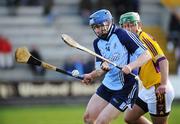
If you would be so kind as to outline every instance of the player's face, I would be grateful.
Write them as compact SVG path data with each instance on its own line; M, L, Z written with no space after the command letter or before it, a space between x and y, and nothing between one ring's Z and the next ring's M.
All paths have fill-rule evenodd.
M138 25L137 25L133 23L127 22L128 23L124 23L121 27L127 30L132 32L137 33L138 29Z
M92 29L93 29L97 36L102 37L103 35L107 35L109 30L110 25L108 24L110 23L106 23L106 22L102 24L100 24L92 25Z

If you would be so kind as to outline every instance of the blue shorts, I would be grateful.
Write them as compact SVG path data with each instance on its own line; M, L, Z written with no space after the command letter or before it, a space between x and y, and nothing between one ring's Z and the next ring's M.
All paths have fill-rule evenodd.
M124 87L120 90L111 90L102 84L99 87L96 92L96 94L105 100L110 103L115 107L122 112L124 112L127 108L128 107L132 107L132 106L135 102L136 98L137 100L138 94L138 83L134 83L134 85L129 85L128 87Z

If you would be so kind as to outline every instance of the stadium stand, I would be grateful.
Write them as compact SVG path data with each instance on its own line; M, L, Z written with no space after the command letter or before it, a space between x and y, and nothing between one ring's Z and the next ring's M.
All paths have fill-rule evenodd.
M82 20L80 16L78 16L78 0L73 1L69 1L57 0L53 10L57 16L56 19L52 25L47 25L45 17L42 16L42 12L43 10L42 6L34 7L29 7L21 6L17 8L17 16L9 16L7 7L0 7L0 33L8 37L12 43L14 50L19 47L24 46L28 47L30 49L33 44L37 46L45 61L46 61L57 66L63 67L64 60L70 55L75 54L83 55L85 53L73 49L67 46L61 39L60 35L63 33L69 34L76 39L82 42L79 42L91 49L91 36L93 36L90 29L82 25ZM26 65L23 65L16 63L14 69L10 70L2 70L0 75L0 79L5 81L16 80L37 80L29 71ZM44 77L38 77L39 80L59 80L64 76L59 76L59 74L55 72L48 71L47 75ZM88 33L90 34L88 38L86 38ZM11 75L11 78L8 77Z
M17 48L22 46L26 46L30 49L32 45L36 45L39 49L44 61L45 61L61 68L62 68L65 60L70 56L74 54L81 56L85 59L89 57L89 55L83 52L73 49L68 46L62 41L60 36L62 33L66 33L70 35L80 43L90 49L92 49L92 41L95 37L93 32L89 26L83 24L83 19L79 14L78 5L80 0L54 0L54 6L52 10L55 18L51 26L47 24L47 19L42 15L43 11L43 6L33 6L29 7L25 6L21 6L17 8L17 16L8 16L9 11L7 7L3 6L0 6L0 33L8 38L11 42L13 46L13 52ZM166 35L162 28L163 15L162 8L160 4L160 0L140 0L140 13L145 26L145 30L154 36L159 42L162 48L166 51ZM38 82L46 81L55 82L59 81L60 82L65 79L68 79L67 77L56 72L51 71L47 71L46 76L34 76L31 72L27 65L15 63L14 69L8 70L0 70L0 83L10 83L31 82L35 81ZM173 53L166 53L170 61L170 71L173 72L175 71L175 64L174 57ZM0 3L1 5L5 5L5 0L1 0Z

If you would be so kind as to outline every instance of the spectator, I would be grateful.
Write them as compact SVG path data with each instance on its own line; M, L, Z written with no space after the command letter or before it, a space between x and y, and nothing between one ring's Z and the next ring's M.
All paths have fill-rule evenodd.
M88 25L88 19L90 14L92 10L92 6L93 8L91 0L80 0L79 6L79 10L81 17L82 15L83 23L86 25Z
M99 0L80 0L79 6L79 10L80 14L81 15L83 19L83 23L86 25L90 24L89 23L89 17L92 12L100 8L106 8L110 10L112 10L112 5L111 1Z
M36 75L44 76L46 72L47 71L43 68L39 66L32 65L30 64L29 66L33 74ZM37 48L35 47L37 46L32 46L32 48L30 52L32 56L33 56L38 59L42 60L42 58Z
M93 3L97 5L96 6L94 9L96 10L100 8L105 8L111 11L112 11L112 2L108 0L96 0L96 3Z
M178 48L177 46L175 50L175 55L177 63L177 73L180 77L180 41L178 44Z
M84 71L84 73L89 73L94 70L94 65L95 67L94 62L95 62L94 58L90 57L91 58L88 58L86 62L84 68L85 66Z
M0 37L0 68L3 68L1 69L5 68L5 60L3 48L4 44L4 39L1 35Z
M21 5L30 6L36 6L40 5L40 1L42 0L21 0L20 4L21 2Z
M78 70L80 74L84 74L84 64L81 59L77 56L72 56L66 60L64 64L64 69L70 72L71 72L76 69L77 70Z
M9 15L13 16L17 15L16 11L18 6L19 6L20 2L20 0L7 0L6 3L6 4L9 9Z
M180 74L180 54L179 56L180 52L180 2L178 5L178 1L174 0L161 0L162 4L169 10L171 15L170 16L169 24L168 41L167 47L169 51L174 51L175 49L175 54L177 66L177 73Z
M171 16L169 26L169 44L172 44L175 51L175 55L177 64L177 73L180 74L180 54L179 56L180 52L180 13L175 9L171 9Z
M11 68L14 66L13 58L12 53L12 45L8 39L3 36L0 35L0 68L4 69Z
M112 0L112 3L115 9L115 21L117 24L119 16L120 15L121 15L127 12L131 11L138 12L139 10L139 0Z
M52 0L44 0L43 5L43 17L44 15L47 19L47 24L50 25L52 24L55 18L55 16L52 11L53 5L54 5L54 1Z

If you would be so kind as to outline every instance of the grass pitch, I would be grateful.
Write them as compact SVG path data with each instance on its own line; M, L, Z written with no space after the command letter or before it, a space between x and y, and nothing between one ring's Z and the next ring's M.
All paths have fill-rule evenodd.
M36 106L10 107L0 107L0 124L83 124L83 113L85 110L85 106L83 105L76 105L72 106L66 105L68 106L55 105L57 106ZM180 104L176 103L172 105L173 106L171 114L169 121L169 124L175 124L180 122L180 117L179 119L180 111ZM121 115L117 120L113 121L113 123L111 124L125 124L122 119L123 115ZM145 115L149 118L149 114Z

